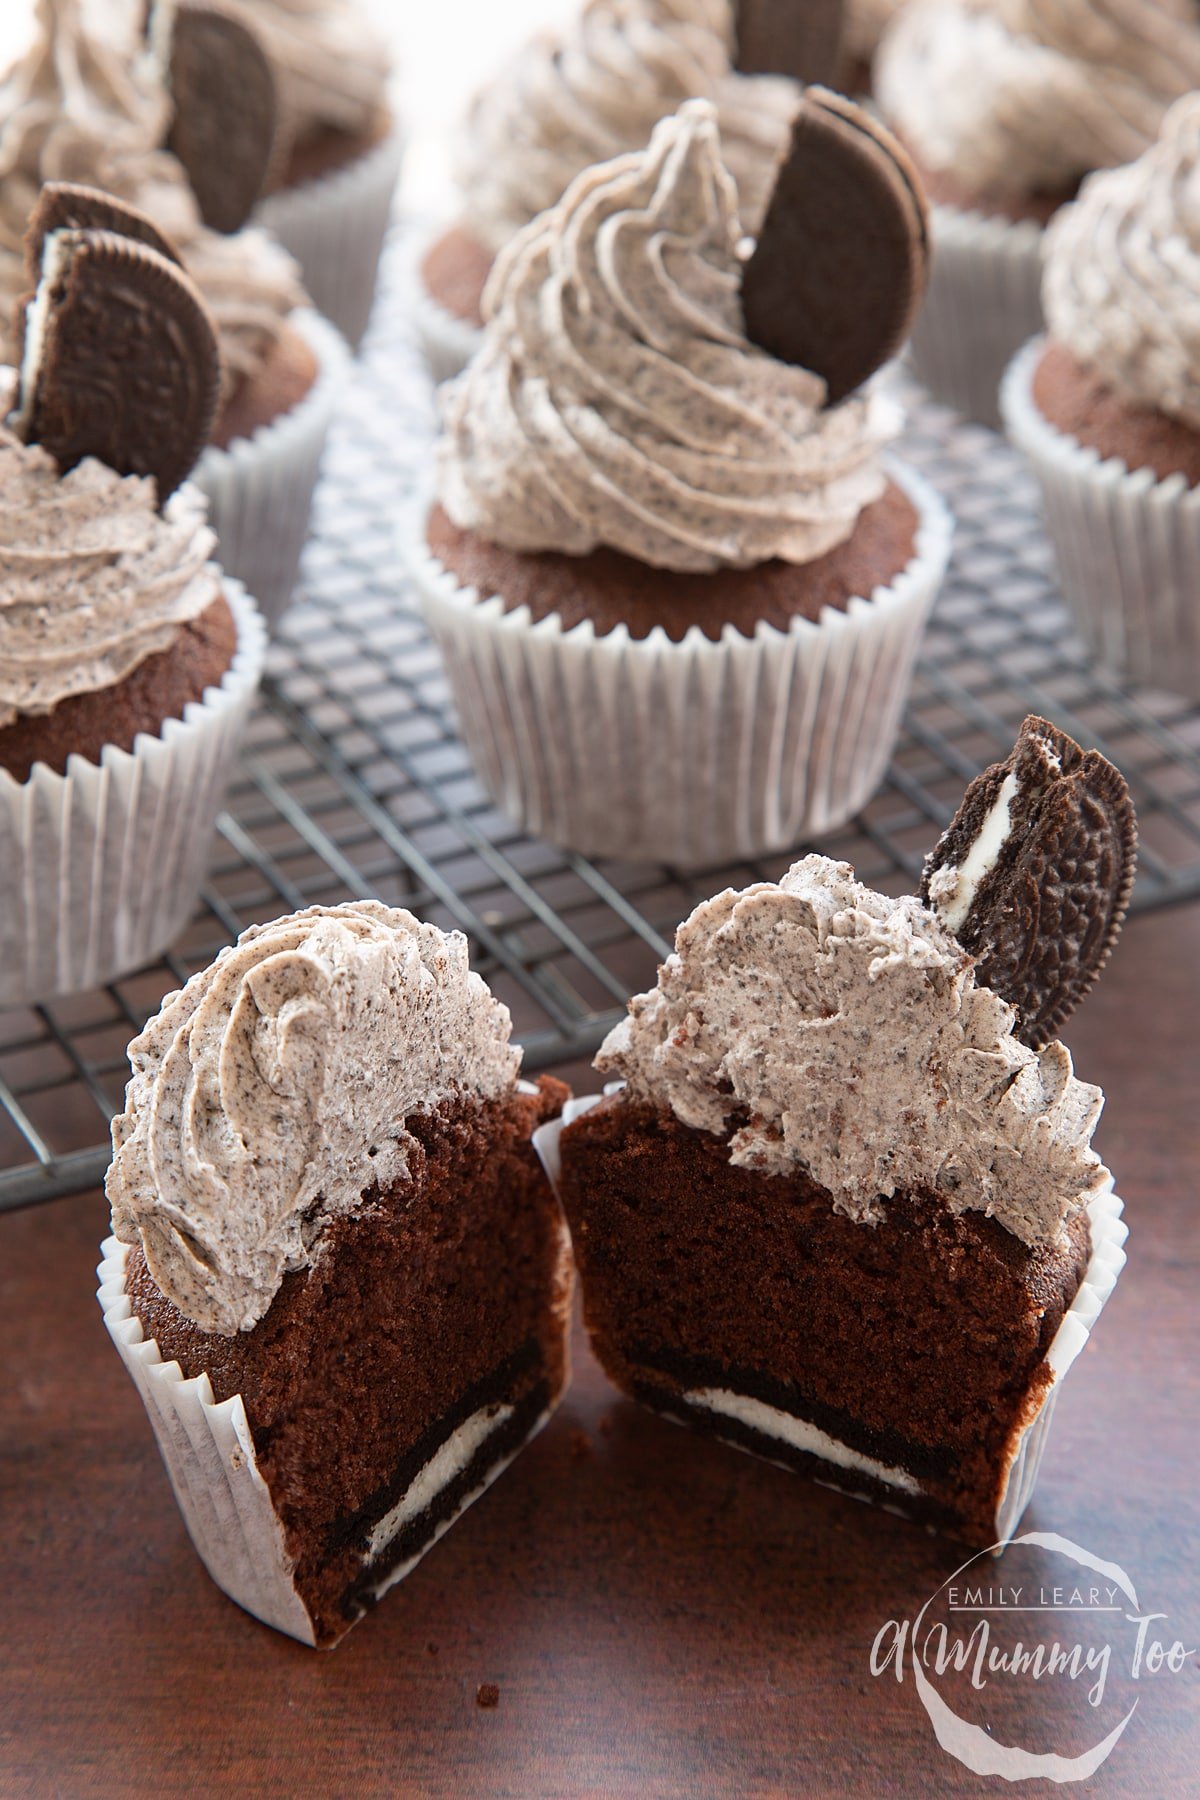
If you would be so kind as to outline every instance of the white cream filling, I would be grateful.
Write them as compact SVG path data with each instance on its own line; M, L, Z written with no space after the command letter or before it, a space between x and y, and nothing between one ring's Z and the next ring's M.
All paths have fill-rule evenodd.
M920 1483L905 1470L883 1464L843 1444L813 1425L755 1399L722 1389L707 1388L685 1392L683 1397L689 1403L737 1421L764 1435L778 1439L798 1450L810 1453L842 1469L857 1472L910 1494L921 1493Z
M371 1530L365 1562L373 1562L409 1522L425 1511L439 1493L466 1469L485 1440L512 1416L513 1408L508 1405L492 1405L479 1409L451 1434L418 1473L400 1500Z
M1011 829L1011 807L1019 788L1015 773L1010 773L1005 779L963 863L959 867L950 866L937 872L930 884L930 896L941 919L951 933L957 933L965 923L981 883L994 867Z
M12 415L11 423L18 434L23 433L32 412L38 371L41 365L53 293L67 262L69 251L68 240L72 234L67 230L48 233L43 246L41 276L33 298L26 308L25 340L21 366L17 405Z

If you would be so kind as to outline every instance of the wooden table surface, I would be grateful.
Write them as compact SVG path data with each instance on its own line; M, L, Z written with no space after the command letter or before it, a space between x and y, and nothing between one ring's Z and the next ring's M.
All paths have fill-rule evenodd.
M575 1384L551 1426L403 1584L330 1655L307 1650L257 1624L216 1591L189 1547L139 1401L102 1329L92 1273L107 1214L94 1192L0 1219L0 1796L320 1795L559 1796L936 1795L1014 1790L998 1778L972 1776L940 1748L911 1683L870 1677L869 1647L885 1620L912 1614L962 1559L954 1549L904 1522L666 1424L615 1398L577 1335ZM1141 918L1129 927L1109 973L1068 1030L1079 1072L1109 1091L1098 1146L1116 1173L1131 1227L1129 1268L1061 1397L1039 1487L1024 1525L1060 1532L1129 1572L1143 1608L1169 1613L1169 1636L1200 1645L1200 1384L1197 1373L1200 907ZM1180 1675L1142 1683L1137 1714L1086 1793L1156 1797L1200 1793L1200 1677L1193 1657ZM989 1686L990 1724L1007 1743L1037 1739L1039 1689ZM500 1689L494 1708L476 1704L483 1683ZM1024 1792L1062 1792L1036 1780Z

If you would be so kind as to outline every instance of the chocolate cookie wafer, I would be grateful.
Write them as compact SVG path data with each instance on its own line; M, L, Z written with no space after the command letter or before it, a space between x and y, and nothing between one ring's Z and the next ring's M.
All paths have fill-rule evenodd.
M1044 719L1031 716L1025 719L1011 757L981 773L969 786L959 810L925 863L921 895L977 961L977 979L1017 1007L1020 1018L1017 1036L1036 1050L1048 1042L1090 989L1113 947L1127 908L1136 863L1136 822L1128 788L1119 771L1096 751L1087 751Z
M781 74L806 84L832 82L840 63L845 7L839 0L755 0L734 0L735 67L744 74Z
M180 264L180 259L174 246L144 212L95 189L73 183L47 182L42 187L25 234L25 259L31 285L35 285L41 277L45 240L49 233L66 230L103 230L145 244L173 263Z
M758 238L742 277L742 303L748 337L775 357L818 374L826 381L829 405L851 393L898 350L908 334L924 291L929 253L927 205L918 175L899 143L863 109L824 88L808 88L793 122L790 142Z
M151 245L109 229L50 226L65 201L53 192L31 223L30 240L41 243L41 266L36 291L22 311L19 395L11 423L23 440L42 444L65 472L90 455L122 473L154 476L160 505L187 476L208 441L218 396L219 357L215 327L200 294L180 267ZM88 202L71 201L76 214L87 211Z
M175 109L167 146L185 167L205 223L215 230L232 234L244 225L267 184L276 145L278 109L274 76L265 51L256 34L239 20L215 7L182 0L169 8L169 79ZM157 7L151 22L151 32L157 36Z

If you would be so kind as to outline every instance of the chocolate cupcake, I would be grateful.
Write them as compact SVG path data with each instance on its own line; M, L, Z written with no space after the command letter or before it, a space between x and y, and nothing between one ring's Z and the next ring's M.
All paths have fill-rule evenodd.
M105 228L54 228L47 209L39 209L41 255L46 271L28 308L19 393L5 375L0 445L0 854L6 874L0 917L0 1002L36 1001L114 979L158 956L184 927L194 907L234 755L257 688L266 643L262 620L241 586L215 565L203 496L180 483L206 438L217 393L217 350L212 324L197 291L182 271L154 248L114 231L113 209L103 201Z
M591 166L645 147L656 124L692 97L709 98L717 108L725 160L738 186L742 220L751 232L762 218L799 97L798 83L780 74L741 74L737 66L736 7L728 0L591 0L564 33L543 32L534 37L476 98L466 119L457 163L463 217L431 244L422 257L416 293L416 320L432 371L438 381L459 373L481 342L486 282L496 255L535 217L556 204L575 177ZM795 53L803 66L806 46L798 44Z
M1062 590L1090 650L1103 665L1129 678L1200 698L1200 288L1200 95L1178 101L1167 115L1159 142L1129 167L1090 176L1077 201L1058 215L1047 235L1043 293L1049 336L1028 345L1014 360L1001 393L1010 439L1029 456L1039 480Z
M1112 943L1129 893L1134 853L1133 813L1118 773L1040 720L1027 720L1013 758L979 778L926 868L923 898L890 899L859 884L848 865L809 855L782 879L715 896L679 927L674 954L603 1046L595 1066L624 1085L575 1104L537 1140L568 1213L593 1349L621 1391L675 1419L986 1548L1011 1535L1030 1496L1057 1388L1118 1276L1125 1230L1109 1176L1090 1146L1103 1095L1075 1078L1069 1054L1052 1034L1094 978Z
M114 1157L106 1182L115 1237L105 1244L99 1291L107 1326L145 1402L190 1534L214 1581L257 1618L310 1644L328 1647L404 1575L550 1416L566 1383L572 1264L563 1219L530 1145L533 1129L557 1112L568 1090L546 1078L536 1088L518 1079L521 1053L509 1044L510 1015L469 968L465 939L372 901L309 910L251 929L165 1004L129 1049L133 1076L113 1131Z
M139 42L132 8L124 22L86 16L80 0L40 0L36 41L0 87L0 361L15 362L20 304L33 283L23 248L28 222L45 182L87 183L142 211L157 226L202 292L217 327L221 352L221 393L208 452L196 469L196 481L209 499L223 566L251 587L272 620L283 610L294 585L320 457L346 357L337 333L312 310L292 259L262 230L223 235L205 227L181 163L162 148L170 123L170 100L159 73Z
M902 336L922 275L921 211L883 140L846 101L809 89L754 257L745 262L734 185L722 161L714 107L698 100L658 126L648 149L588 171L505 251L494 276L494 308L482 352L444 395L445 433L437 455L438 497L410 557L428 619L443 651L469 750L487 791L527 829L583 852L697 865L779 849L845 821L881 781L919 638L949 550L946 510L922 482L881 455L900 420L889 402L858 384ZM842 220L848 242L819 241L804 207L811 198ZM846 330L842 278L858 284L856 329ZM748 337L750 315L779 356Z
M1170 103L1200 84L1200 22L1189 0L1135 0L1098 6L1080 0L915 0L886 33L875 64L875 92L883 115L912 152L933 200L934 270L929 297L913 332L912 351L916 370L936 397L986 425L999 424L998 388L1004 369L1018 347L1041 328L1040 269L1043 228L1059 207L1072 199L1086 173L1130 162L1152 144Z

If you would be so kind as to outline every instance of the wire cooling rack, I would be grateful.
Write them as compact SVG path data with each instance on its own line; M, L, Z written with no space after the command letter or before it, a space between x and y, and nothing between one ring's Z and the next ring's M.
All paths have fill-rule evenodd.
M457 733L438 658L406 589L395 549L395 523L428 457L434 404L406 322L407 254L397 242L388 256L373 331L327 452L300 594L284 625L220 830L210 879L192 926L167 959L106 989L0 1015L0 1210L81 1189L99 1181L108 1160L107 1124L125 1089L127 1042L162 999L250 923L310 904L373 895L468 934L477 966L511 1009L529 1070L591 1054L634 990L650 983L676 924L707 893L782 873L791 857L684 876L663 868L592 862L523 836L495 810L475 780ZM1008 751L1025 712L1040 712L1117 762L1131 782L1143 840L1134 909L1157 907L1200 893L1200 707L1147 690L1126 691L1088 665L1057 595L1031 477L1000 439L924 402L914 389L905 453L950 500L959 521L951 572L935 612L888 782L857 821L815 846L854 864L864 882L895 894L909 889L970 776Z

